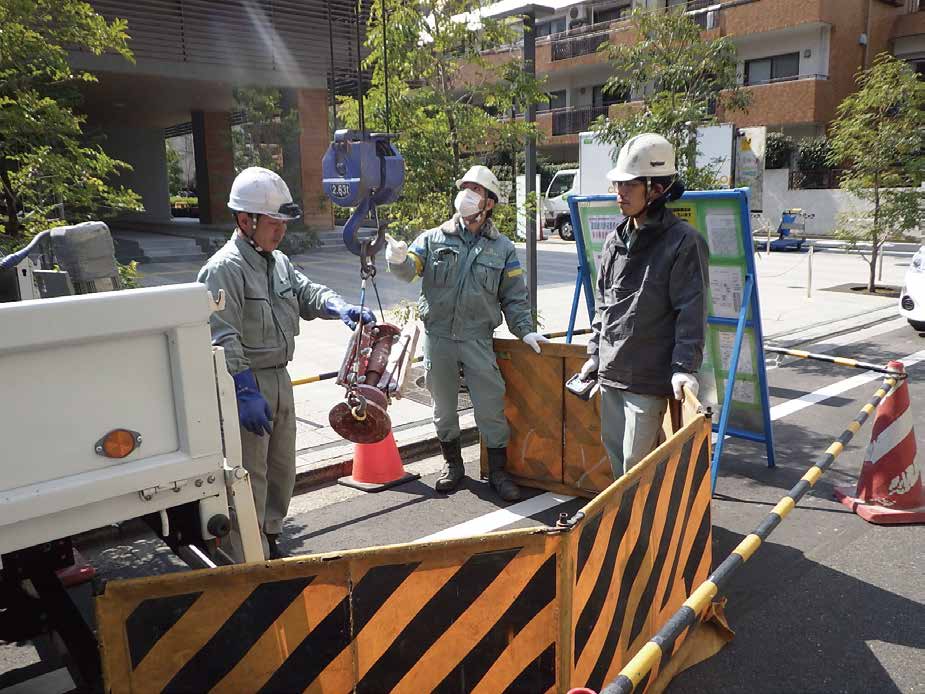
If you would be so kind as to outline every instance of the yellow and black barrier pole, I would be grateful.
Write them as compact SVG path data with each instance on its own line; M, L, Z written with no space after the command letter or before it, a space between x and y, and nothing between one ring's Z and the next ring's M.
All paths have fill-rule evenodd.
M337 378L339 371L333 371L292 380L292 386L299 386ZM552 339L563 337L567 335L567 331L558 331L556 332L546 333L545 337ZM573 335L581 335L591 333L590 328L573 331ZM423 360L423 356L416 356L411 363L417 363Z
M888 367L844 357L838 357L822 354L812 353L802 350L789 349L766 346L763 350L768 353L794 357L794 358L815 360L858 369L868 370L890 376L894 376L898 379L902 379L906 378L906 373L893 370Z
M899 381L898 374L886 378L870 400L836 440L829 446L821 460L811 467L796 485L778 503L753 532L744 538L732 552L701 585L697 587L683 605L667 622L652 639L648 641L621 671L616 679L602 690L601 694L630 694L663 659L671 658L676 640L687 629L695 625L699 617L722 590L736 569L746 562L832 464L882 400Z

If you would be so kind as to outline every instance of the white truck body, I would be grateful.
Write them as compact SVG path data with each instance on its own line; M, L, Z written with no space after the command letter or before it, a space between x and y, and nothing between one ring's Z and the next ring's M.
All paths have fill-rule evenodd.
M221 350L212 349L208 318L214 307L205 288L200 283L0 304L0 372L3 382L0 400L0 439L3 443L3 473L0 479L0 555L191 502L199 502L201 513L229 513L229 496L234 496L234 482L248 479L240 463L236 402ZM127 456L116 460L98 452L98 441L115 428L139 433L142 442ZM245 527L248 560L263 559L255 528ZM228 462L222 435L220 408L229 415ZM244 499L251 508L239 520L251 522L252 499Z
M568 197L575 195L596 195L615 194L616 190L611 182L605 176L615 166L620 146L599 141L596 132L583 132L578 135L579 149L579 168L562 170L556 173L545 192L543 200L544 225L548 228L559 229L563 238L571 237L571 225L569 218ZM709 166L715 169L721 184L728 187L732 178L732 162L735 127L730 124L698 127L698 148L697 165L704 167ZM562 225L568 225L568 234L562 234ZM572 185L566 187L562 184L569 179Z

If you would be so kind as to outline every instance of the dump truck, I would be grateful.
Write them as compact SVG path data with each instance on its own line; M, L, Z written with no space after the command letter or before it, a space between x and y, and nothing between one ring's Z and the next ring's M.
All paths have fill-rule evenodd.
M0 640L20 642L51 631L67 653L72 680L79 689L93 689L101 680L95 635L66 589L66 575L75 563L74 536L140 518L192 569L265 559L248 474L243 468L234 385L225 364L223 350L212 346L208 322L211 312L222 309L224 296L214 297L199 283L120 291L110 235L104 224L61 228L51 235L51 250L12 258L0 279L8 291L0 308L0 372L4 381L0 406L0 436L4 449L0 487L0 624ZM40 273L64 273L51 282L39 282ZM50 254L54 256L54 268L41 269Z

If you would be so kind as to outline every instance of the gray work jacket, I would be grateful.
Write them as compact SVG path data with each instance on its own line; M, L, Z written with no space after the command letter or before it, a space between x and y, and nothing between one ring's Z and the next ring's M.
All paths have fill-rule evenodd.
M484 224L477 239L470 244L462 238L458 214L437 228L421 233L409 248L408 256L402 264L389 264L390 271L400 278L409 282L420 276L422 280L422 290L418 306L427 334L456 340L490 338L502 321L502 312L511 332L519 338L532 331L531 311L522 269L513 242L499 233L490 219Z
M651 395L672 395L671 376L677 371L695 373L702 363L706 329L709 249L702 236L691 226L677 217L669 210L663 208L644 222L627 248L629 218L625 220L605 239L596 286L596 309L588 352L599 356L599 380L605 385Z
M338 296L333 290L312 282L292 266L288 256L277 250L270 255L261 254L236 232L228 242L209 259L198 275L198 281L206 285L216 298L221 288L225 294L225 310L211 314L210 323L213 344L224 348L227 366L233 375L245 370L284 366L293 358L295 338L300 332L299 319L330 318L323 310L325 300Z

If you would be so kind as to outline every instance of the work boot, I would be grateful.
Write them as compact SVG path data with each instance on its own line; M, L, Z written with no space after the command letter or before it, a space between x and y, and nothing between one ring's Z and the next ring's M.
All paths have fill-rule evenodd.
M276 559L287 558L289 555L283 551L278 547L278 534L271 534L267 533L266 535L269 549L269 559L273 560Z
M434 485L437 492L449 492L454 490L465 475L464 466L461 454L461 446L460 439L458 438L448 442L441 441L440 443L445 462L440 476Z
M504 501L518 501L521 497L521 493L518 487L505 470L507 459L506 452L506 448L487 448L489 472L489 484Z

